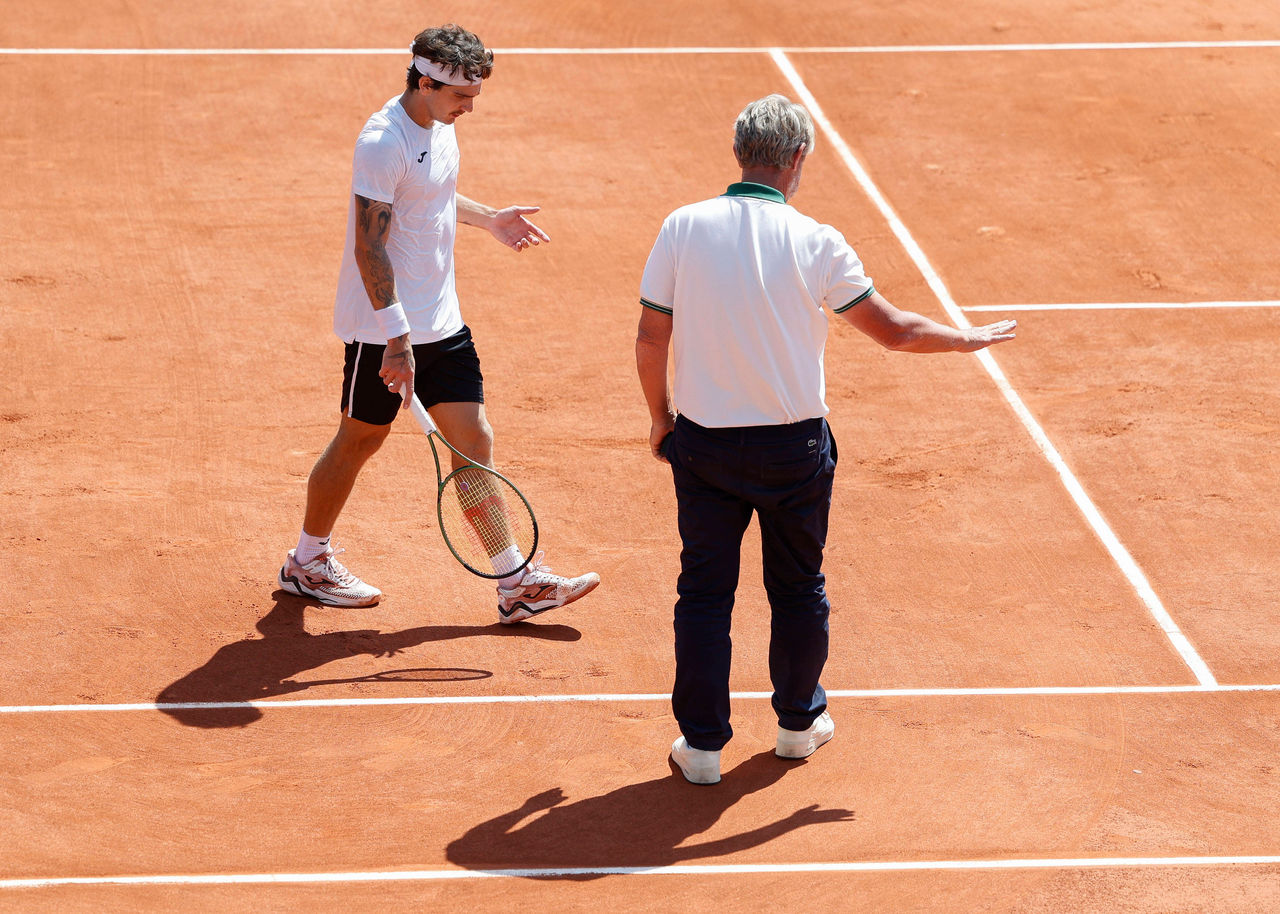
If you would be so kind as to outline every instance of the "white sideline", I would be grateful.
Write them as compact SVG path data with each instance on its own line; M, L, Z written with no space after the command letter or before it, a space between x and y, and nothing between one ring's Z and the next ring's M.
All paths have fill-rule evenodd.
M0 879L0 889L25 889L64 886L136 885L294 884L336 883L409 882L499 878L569 878L590 876L741 875L769 873L838 873L965 870L1148 868L1157 867L1279 865L1280 856L1270 855L1229 856L1033 858L831 862L824 863L639 866L568 867L492 869L437 869L364 872L148 875Z
M1210 685L1217 682L1207 665L1168 613L1135 560L1121 543L1046 434L1007 379L988 349L975 354L1049 463L1056 471L1069 494L1157 623L1201 684ZM962 329L972 326L910 232L830 121L783 51L775 48L771 56L853 176L879 210L954 324Z

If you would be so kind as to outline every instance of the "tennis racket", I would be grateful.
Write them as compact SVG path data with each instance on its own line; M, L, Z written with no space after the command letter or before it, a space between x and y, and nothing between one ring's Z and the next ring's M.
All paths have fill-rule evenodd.
M539 538L537 522L528 500L509 480L493 469L476 463L449 444L417 397L410 394L410 411L430 441L438 480L437 511L440 531L447 546L457 560L470 572L484 578L500 579L521 571L534 556ZM437 440L450 452L459 456L467 463L444 475Z

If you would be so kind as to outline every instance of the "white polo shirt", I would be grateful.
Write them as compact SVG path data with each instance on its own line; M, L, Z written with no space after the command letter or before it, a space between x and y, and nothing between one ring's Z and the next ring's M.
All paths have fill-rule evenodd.
M778 190L754 183L735 183L722 196L681 207L666 218L650 255L641 282L641 304L673 316L674 402L679 412L705 428L787 424L826 415L824 353L829 324L823 305L839 314L875 292L856 254L838 231L794 210Z
M438 341L463 329L454 276L454 242L456 231L456 188L460 157L453 126L437 122L428 130L415 123L400 104L398 95L370 118L357 138L353 162L352 193L393 206L386 248L394 273L397 294L410 324L411 344ZM353 196L350 201L345 243L335 304L334 331L346 342L385 343L354 257L356 210Z

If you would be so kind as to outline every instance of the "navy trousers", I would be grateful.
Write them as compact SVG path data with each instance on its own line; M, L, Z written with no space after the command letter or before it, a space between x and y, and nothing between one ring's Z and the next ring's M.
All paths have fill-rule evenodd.
M764 582L771 610L769 665L773 691L772 704L782 728L806 730L826 708L826 693L818 682L828 654L829 608L822 569L837 451L826 420L814 419L788 425L706 429L680 415L663 448L673 471L682 549L674 619L676 668L672 707L681 731L690 747L714 752L731 739L729 685L731 658L731 616L739 575L742 538L753 513L759 516Z

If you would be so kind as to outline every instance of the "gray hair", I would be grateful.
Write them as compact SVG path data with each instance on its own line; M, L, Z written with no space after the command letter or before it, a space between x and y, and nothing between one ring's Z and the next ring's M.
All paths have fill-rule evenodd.
M806 155L814 149L815 133L812 120L806 109L780 94L773 94L748 104L739 115L735 124L734 152L740 166L745 168L755 166L784 168L788 166L796 150L803 145Z

